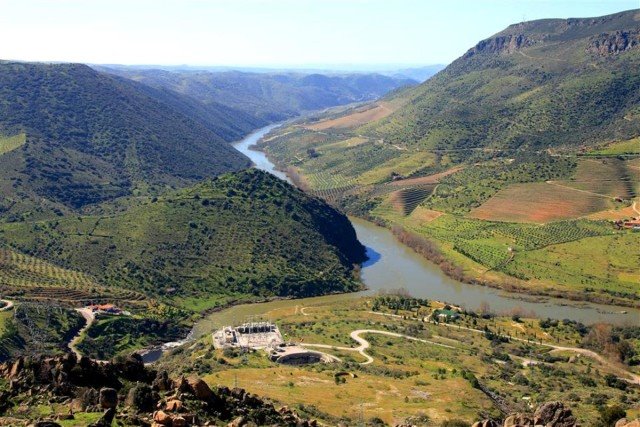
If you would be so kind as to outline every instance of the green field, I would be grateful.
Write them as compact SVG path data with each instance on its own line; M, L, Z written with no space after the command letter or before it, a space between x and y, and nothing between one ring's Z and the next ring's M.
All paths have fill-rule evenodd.
M589 152L591 154L616 156L614 155L633 154L637 155L640 154L640 137L636 137L628 140L614 142L603 148Z

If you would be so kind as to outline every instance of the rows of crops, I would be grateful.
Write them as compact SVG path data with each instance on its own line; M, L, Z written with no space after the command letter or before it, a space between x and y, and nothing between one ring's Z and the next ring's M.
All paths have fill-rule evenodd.
M454 244L454 249L471 259L491 269L494 269L506 263L510 257L510 253L507 248L507 246L493 243L466 240L462 239L458 239Z
M396 204L401 212L405 215L411 214L416 207L421 203L430 195L432 190L431 187L415 187L401 190L392 194L392 203Z
M3 296L22 300L45 301L56 301L74 305L78 305L90 302L125 301L134 302L144 300L144 295L129 290L105 288L89 276L80 272L61 268L40 259L6 249L0 249L0 291Z

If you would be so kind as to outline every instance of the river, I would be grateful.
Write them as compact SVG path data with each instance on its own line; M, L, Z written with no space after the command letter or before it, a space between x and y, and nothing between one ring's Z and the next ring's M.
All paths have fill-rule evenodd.
M361 279L369 290L363 292L317 297L295 300L280 300L262 303L242 304L209 314L195 324L186 340L166 344L161 348L153 349L143 355L145 362L152 362L158 359L166 349L173 348L225 325L240 323L251 317L258 316L275 321L270 315L272 311L291 306L303 307L309 305L347 301L383 290L404 289L415 297L443 301L469 309L477 309L487 305L491 311L501 314L507 314L517 310L526 315L534 315L542 318L569 319L588 324L603 322L622 325L640 325L640 310L631 308L565 300L556 298L534 297L522 294L510 293L491 288L458 282L446 276L439 267L425 259L397 240L389 230L364 220L350 217L358 238L366 248L369 260L362 264ZM251 149L268 132L280 125L275 124L260 129L232 146L250 158L256 167L291 183L290 179L271 162L263 152Z

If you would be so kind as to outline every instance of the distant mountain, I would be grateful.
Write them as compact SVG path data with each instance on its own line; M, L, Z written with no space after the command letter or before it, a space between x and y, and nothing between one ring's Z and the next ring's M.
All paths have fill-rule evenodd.
M20 252L44 259L55 265L72 268L88 274L102 284L120 289L134 290L152 297L163 297L189 310L194 308L184 301L190 299L215 297L214 302L230 295L289 296L306 296L357 290L359 286L352 267L365 259L365 253L347 217L320 200L309 196L269 174L253 169L222 175L211 180L155 198L136 198L117 211L101 215L63 217L49 222L28 222L0 225L0 242Z
M417 67L400 69L395 71L391 73L384 73L390 75L397 78L411 79L422 83L430 78L446 67L446 65L440 64L436 64L434 65L429 65L422 67Z
M412 90L403 92L401 96L408 96L408 103L393 114L369 128L390 143L441 149L464 149L481 147L531 149L565 146L574 147L630 138L640 134L640 13L638 9L596 18L572 19L548 19L515 24L479 43L437 75Z
M317 110L339 105L376 99L399 87L415 84L416 81L403 77L391 77L378 74L352 74L340 75L293 73L252 73L235 71L221 72L197 71L179 71L160 69L142 70L136 67L97 67L97 69L141 82L156 88L165 88L191 97L207 105L218 103L243 112L258 119L272 122L287 119L308 111Z
M218 104L210 103L204 106L190 98L165 90L158 90L124 78L98 72L85 65L71 64L45 64L1 62L0 67L0 187L3 196L0 200L0 210L6 217L19 213L55 210L61 212L140 191L158 191L165 187L184 186L210 176L247 167L250 161L226 143L239 137L265 122Z

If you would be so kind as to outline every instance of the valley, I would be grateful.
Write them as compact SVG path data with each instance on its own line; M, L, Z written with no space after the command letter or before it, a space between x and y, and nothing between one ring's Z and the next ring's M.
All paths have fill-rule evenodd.
M306 2L302 12L296 2L250 2L252 7L186 0L147 7L131 4L80 17L60 3L47 9L55 26L45 33L56 43L63 8L86 27L80 32L93 47L81 62L0 60L0 425L31 427L349 426L442 427L635 427L640 421L640 73L640 9L621 11L610 6L548 3L558 18L536 10L534 21L517 21L512 11L538 6L532 0L505 8L480 0L483 16L447 3L392 8L388 2ZM134 57L164 59L143 65L117 59L141 45ZM425 52L447 58L448 65L424 65ZM25 26L24 39L39 33L38 47L48 41L36 26ZM347 61L332 68L312 61L323 56ZM374 65L382 51L403 62ZM111 13L126 16L114 38ZM142 13L135 37L125 30ZM406 22L401 29L392 18L398 12ZM567 18L574 10L591 17ZM224 66L225 57L244 65ZM64 43L73 52L83 43Z

